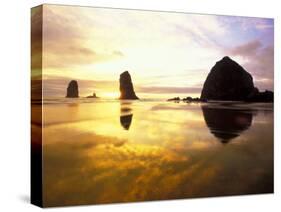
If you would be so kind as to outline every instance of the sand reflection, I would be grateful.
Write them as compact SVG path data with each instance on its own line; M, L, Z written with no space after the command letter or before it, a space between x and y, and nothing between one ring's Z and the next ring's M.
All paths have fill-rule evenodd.
M132 109L131 104L132 106L132 102L128 101L121 101L120 104L120 123L125 130L129 130L130 126L131 125L133 116Z
M43 140L44 138L43 186L44 206L71 205L101 203L172 199L183 198L264 193L273 192L273 133L272 110L265 113L258 113L254 116L244 111L225 111L221 108L215 110L198 105L150 103L102 102L93 104L83 104L77 107L67 109L68 106L45 106L43 115L51 117L44 127ZM234 139L238 142L229 142L227 146L222 146L216 139L225 140ZM134 123L125 117L134 113ZM222 115L225 122L216 122ZM69 118L76 108L74 118ZM213 135L208 131L215 130ZM60 114L56 119L55 114Z
M233 139L237 137L251 126L253 117L252 111L248 110L244 110L228 108L220 108L205 106L203 104L202 109L204 118L207 125L213 135L217 138L223 143L227 143Z

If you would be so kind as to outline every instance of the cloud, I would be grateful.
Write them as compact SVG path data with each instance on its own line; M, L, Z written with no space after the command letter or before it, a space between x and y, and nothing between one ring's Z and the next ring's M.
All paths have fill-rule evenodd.
M237 46L230 50L230 54L235 55L235 56L238 55L244 57L252 57L250 56L255 55L258 50L262 47L262 43L258 40L254 40L252 41L251 41L242 45Z
M248 17L230 16L220 16L219 18L221 22L223 22L226 26L231 27L235 27L237 26L244 31L251 30L256 29L254 30L264 31L268 30L273 29L274 25L274 23L273 19L269 18L264 18Z
M254 27L255 29L263 31L273 29L274 25L273 24L273 19L259 18L250 18L246 21L242 21L242 28L245 30L249 29Z
M172 13L96 8L48 5L44 7L44 68L46 75L63 75L71 78L114 79L124 70L130 70L134 81L143 90L150 90L160 93L171 89L182 93L188 90L184 87L190 86L192 92L202 85L210 69L215 62L227 54L242 61L242 65L248 68L250 73L258 73L254 77L257 82L269 85L271 66L270 56L266 51L266 47L273 46L273 23L272 19L250 18L192 14ZM258 60L265 62L268 71L262 73L262 64ZM183 70L188 70L185 77L179 77ZM152 76L162 75L165 77L157 78Z
M118 56L123 57L124 55L124 53L119 50L116 50L112 52L112 54Z
M253 40L225 51L232 56L237 56L242 58L242 66L249 72L253 75L254 81L258 88L264 90L266 89L273 90L274 65L274 49L273 45L263 46L260 40Z
M250 56L247 58L248 60L245 64L245 68L254 74L254 80L259 84L261 89L265 90L266 89L273 90L274 64L274 47L272 46L268 46L263 48L255 55Z
M49 68L58 68L78 66L80 65L97 63L110 60L119 59L125 55L119 50L111 49L101 52L97 50L88 44L87 41L90 40L89 29L89 25L79 18L82 18L70 8L67 7L67 10L63 11L64 7L60 7L44 6L44 26L43 30L44 48L44 67Z
M80 44L76 44L72 43L70 44L57 44L56 43L48 45L47 50L44 61L44 66L48 68L62 68L69 67L74 68L72 67L90 64L94 64L111 60L119 59L123 57L125 55L120 51L115 51L104 53L97 52L89 48L81 46Z
M160 58L169 53L162 53L161 48L165 49L174 48L179 45L188 45L189 50L199 45L203 47L210 46L217 46L218 44L216 40L219 36L223 36L225 32L224 28L215 16L210 16L191 14L167 13L160 12L156 13L147 11L113 10L97 8L80 8L74 11L73 7L56 6L49 6L44 8L45 20L45 24L44 37L48 53L53 53L52 57L46 57L47 62L47 66L56 66L63 65L60 61L65 61L64 64L74 65L75 63L80 64L98 63L121 58L125 56L123 49L132 50L132 44L136 50L143 51L141 48L145 48L158 49L158 57ZM65 56L67 50L74 46L78 46L84 49L87 48L94 50L95 54L88 57L84 54L80 55L80 51L76 52L78 56L72 53L73 57ZM136 52L129 51L131 57ZM144 59L150 56L148 52L147 56L143 55Z
M182 24L176 23L175 24L177 31L184 34L185 36L189 36L192 40L200 46L203 47L213 47L218 48L220 45L218 41L221 37L225 35L226 31L224 25L219 22L219 19L215 16L197 15L190 15L189 21L186 22Z
M163 94L164 93L181 93L179 94L187 93L185 94L192 93L200 93L201 91L201 87L166 87L154 86L156 87L150 86L152 87L136 87L136 89L138 92L151 93Z

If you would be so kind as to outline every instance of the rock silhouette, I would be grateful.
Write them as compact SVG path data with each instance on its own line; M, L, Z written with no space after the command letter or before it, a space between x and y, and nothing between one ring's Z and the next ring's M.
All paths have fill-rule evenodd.
M267 91L261 92L260 92L257 90L256 92L249 96L249 99L248 97L247 101L252 102L273 102L274 100L274 93L271 91L265 90Z
M274 95L272 91L268 91L260 92L254 85L252 76L241 66L236 62L227 56L225 56L222 60L218 61L215 65L211 70L206 79L201 93L200 101L212 100L231 101L261 102L274 102Z
M126 115L120 116L120 122L123 127L125 130L129 130L132 120L133 114L129 114L131 115Z
M180 100L180 97L173 97L175 98L171 98L166 101L180 102L181 98Z
M100 98L98 97L97 97L96 93L93 93L93 94L86 97L87 98Z
M242 132L246 130L251 126L252 122L253 115L250 111L246 111L234 109L224 108L217 108L205 106L202 106L203 115L206 123L212 134L219 140L223 143L227 143L233 139L239 136Z
M199 97L194 98L189 96L181 99L179 98L181 97L176 97L168 99L166 100L168 101L172 101L178 103L181 101L187 103L189 103L196 102L194 103L198 102L196 103L206 102L206 100L198 98Z
M187 97L186 97L182 99L184 103L185 102L187 103L196 102L206 102L206 100L198 98L194 98L189 96Z
M119 88L120 92L120 99L129 99L133 100L135 99L139 99L136 95L134 90L132 82L131 77L128 71L124 71L120 76L119 82L120 84Z
M253 79L251 75L241 66L238 63L226 56L221 60L217 62L208 75L202 90L200 99L215 100L223 100L242 101L247 99L258 90L254 87Z
M67 93L66 97L69 98L78 98L79 96L78 84L76 80L72 80L68 85L67 89Z
M129 128L130 128L133 116L132 112L131 103L132 102L127 102L121 101L120 114L121 112L120 119L120 123L125 130L129 130Z

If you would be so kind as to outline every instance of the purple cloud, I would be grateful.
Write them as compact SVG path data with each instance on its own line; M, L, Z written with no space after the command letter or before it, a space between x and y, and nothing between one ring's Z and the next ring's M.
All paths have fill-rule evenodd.
M265 46L258 40L254 40L235 47L225 51L231 56L241 56L244 60L244 64L240 64L249 72L253 75L254 81L257 87L262 90L268 89L269 90L273 90L274 84L273 86L274 68L274 49L273 45Z
M258 50L262 47L262 43L258 40L254 40L252 41L251 41L242 45L237 46L230 50L230 54L232 55L246 57L252 57L250 56L255 55Z

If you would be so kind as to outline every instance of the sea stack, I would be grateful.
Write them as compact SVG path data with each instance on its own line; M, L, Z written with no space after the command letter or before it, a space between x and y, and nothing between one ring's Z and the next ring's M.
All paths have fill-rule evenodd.
M95 92L94 92L93 94L86 97L87 98L100 98L98 97L97 96Z
M120 92L120 99L130 99L132 100L139 99L136 95L134 90L132 82L131 77L128 71L124 71L120 76L119 82L120 84L119 88Z
M246 100L252 96L254 96L259 92L257 88L254 87L253 79L251 75L241 66L236 62L227 56L226 55L223 59L217 62L208 75L203 87L201 94L201 99L211 100L236 101L241 101Z
M79 96L78 84L76 80L71 80L73 81L70 81L67 88L67 92L66 97L69 98L78 98Z

